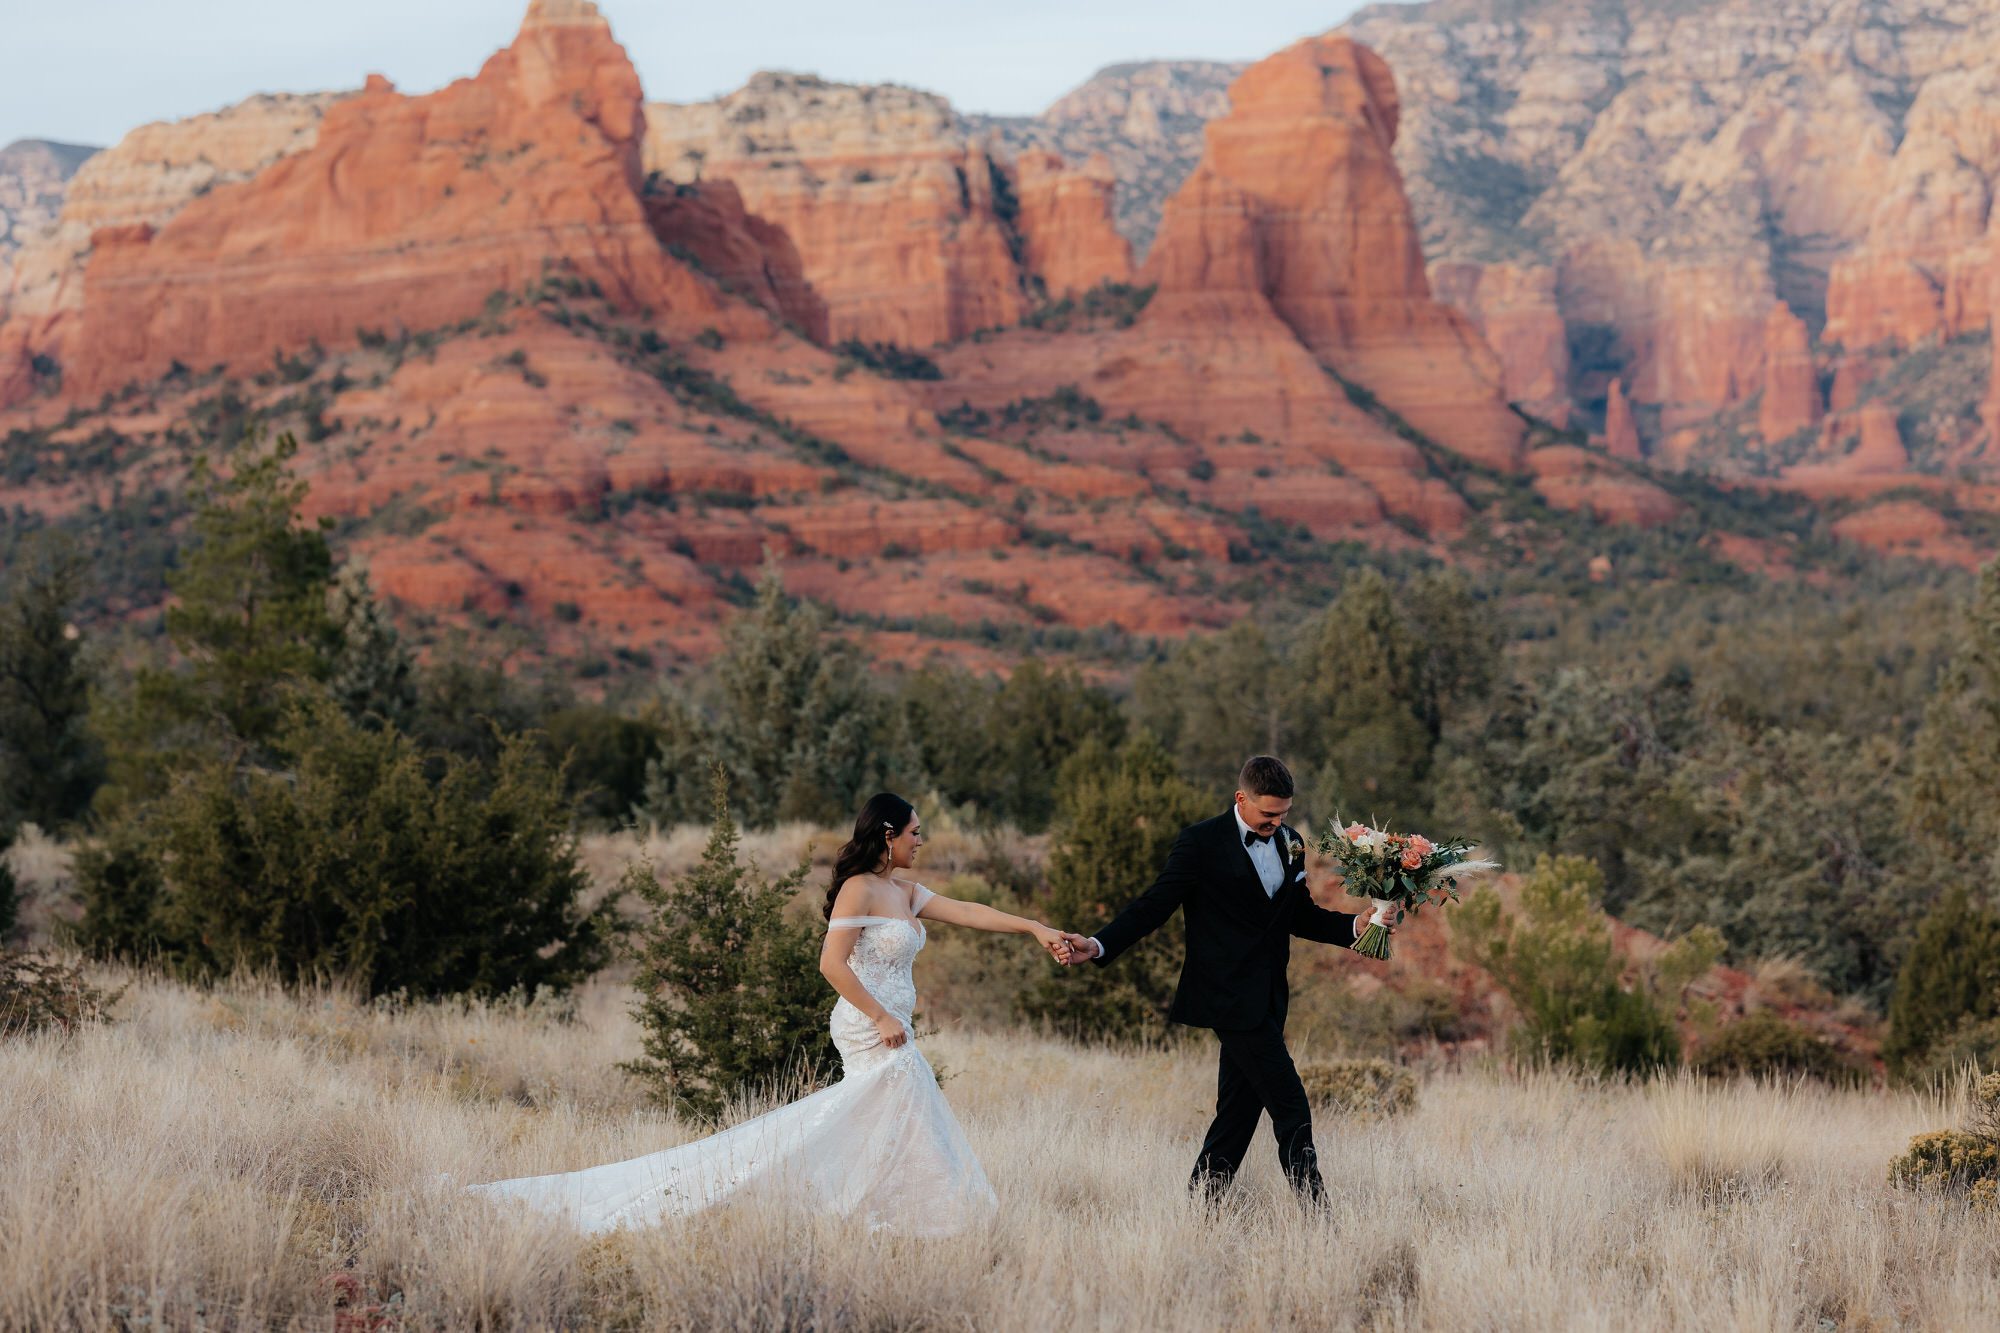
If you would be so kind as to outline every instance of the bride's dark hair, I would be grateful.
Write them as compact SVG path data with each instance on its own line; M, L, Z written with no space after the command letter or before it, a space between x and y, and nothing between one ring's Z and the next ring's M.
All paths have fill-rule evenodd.
M912 804L893 793L878 793L867 801L857 818L852 838L837 851L825 903L825 916L830 919L834 902L842 885L851 877L858 874L874 873L883 868L887 842L909 826L915 814Z

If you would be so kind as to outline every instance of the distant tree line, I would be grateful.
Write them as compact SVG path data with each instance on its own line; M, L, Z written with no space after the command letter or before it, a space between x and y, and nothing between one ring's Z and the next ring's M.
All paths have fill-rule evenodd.
M609 907L588 908L574 841L582 826L715 821L721 772L732 822L842 822L869 792L887 786L978 825L1053 833L1046 914L1088 927L1144 885L1176 825L1223 806L1236 765L1251 751L1282 754L1300 776L1299 825L1341 816L1480 837L1517 867L1545 861L1539 911L1580 931L1607 912L1676 940L1700 938L1734 961L1783 956L1889 1016L1888 1058L1900 1073L2000 1058L2000 903L2000 564L1972 588L1924 578L1775 597L1728 587L1542 600L1446 570L1358 571L1321 605L1275 599L1226 631L1163 646L1120 687L1086 679L1072 666L1027 660L1002 679L940 662L902 673L878 670L820 607L790 597L773 569L728 625L719 657L636 708L614 709L450 652L420 667L355 567L336 562L323 524L307 523L283 438L195 471L195 519L171 574L165 650L118 662L71 621L87 571L58 541L31 543L0 589L0 840L27 822L78 838L82 944L206 975L245 962L296 977L353 976L373 992L481 993L574 983L609 956ZM1027 1013L1101 1032L1135 1032L1156 1019L1171 983L1171 939L1121 969L1065 972L1023 993ZM1602 988L1591 1034L1557 1033L1568 1000L1522 999L1549 1050L1663 1052L1657 1023ZM1489 945L1509 938L1507 922L1466 915ZM0 917L13 898L0 869Z

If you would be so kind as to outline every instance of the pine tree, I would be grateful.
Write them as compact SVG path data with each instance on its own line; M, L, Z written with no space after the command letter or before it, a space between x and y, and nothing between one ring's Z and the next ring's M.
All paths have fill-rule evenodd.
M717 751L733 781L747 822L760 825L791 819L835 821L848 816L866 791L882 784L883 753L889 732L887 711L870 684L866 661L853 645L832 635L826 612L788 597L774 563L765 569L753 608L724 629L725 648L713 671L718 689Z
M328 614L338 641L327 683L334 698L357 720L371 719L407 730L418 701L415 663L386 613L373 596L365 568L355 563L342 568L328 593Z
M1213 812L1214 801L1180 777L1170 756L1151 736L1141 732L1115 753L1098 740L1089 741L1063 767L1058 784L1058 809L1049 866L1048 919L1060 927L1090 936L1153 882L1181 828ZM1178 915L1111 965L1070 967L1047 975L1021 999L1024 1014L1079 1036L1132 1040L1160 1034L1185 953L1183 916Z
M728 777L718 765L711 773L712 829L701 862L679 880L662 885L651 866L637 861L626 872L623 886L653 909L653 916L635 930L635 1015L643 1030L644 1057L623 1066L649 1083L659 1103L711 1118L737 1093L773 1084L800 1068L826 1070L836 1058L826 1020L833 998L818 971L819 931L786 918L787 908L811 869L810 852L790 873L771 881L739 859L739 832L730 811Z
M168 582L175 599L165 614L166 629L183 663L140 669L129 691L106 701L95 722L107 742L110 765L109 812L164 791L170 774L220 755L265 753L279 725L287 697L300 683L322 684L331 674L340 649L340 633L327 608L333 561L324 533L328 520L309 525L298 515L307 487L289 471L297 444L286 434L266 450L248 441L231 453L229 476L218 478L206 456L196 458L193 478L195 543Z
M696 820L708 804L715 751L715 739L692 707L680 695L665 695L653 717L656 734L655 749L646 766L642 796L633 812L635 818L664 828Z
M1068 757L1093 742L1114 748L1124 737L1124 721L1109 693L1085 683L1073 669L1051 671L1033 658L1019 665L997 691L989 712L990 792L984 804L993 815L1032 832L1045 828L1056 809L1055 787L1051 780Z
M1925 918L1897 976L1889 1007L1889 1029L1882 1051L1892 1073L1906 1074L1918 1067L1932 1048L1964 1025L2000 1017L2000 915L1961 887L1949 891Z
M72 546L51 542L31 546L0 609L0 829L12 821L27 821L53 832L85 814L103 772L99 752L89 729L89 673L85 664L83 638L71 619L87 573L85 561Z
M1219 635L1189 636L1163 661L1144 666L1135 679L1133 709L1137 725L1157 735L1190 778L1220 786L1231 784L1247 755L1289 753L1300 722L1287 696L1288 667L1255 616L1244 618Z
M1428 770L1434 741L1418 714L1414 697L1415 661L1389 585L1375 571L1364 570L1327 609L1307 647L1297 678L1303 771L1309 776L1303 802L1317 819L1337 814L1407 828L1428 811Z
M1915 748L1909 807L1913 831L1963 874L1989 880L2000 867L2000 559L1982 568L1973 600L1962 621L1951 658L1931 698Z

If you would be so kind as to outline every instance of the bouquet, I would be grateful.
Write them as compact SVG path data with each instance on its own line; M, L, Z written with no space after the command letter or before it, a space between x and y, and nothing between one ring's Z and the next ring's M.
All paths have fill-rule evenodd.
M1381 960L1390 957L1389 928L1426 905L1458 901L1458 880L1500 868L1496 861L1471 859L1472 844L1459 840L1436 842L1420 834L1397 834L1357 823L1341 826L1338 820L1315 841L1315 850L1339 863L1349 895L1370 897L1375 906L1368 925L1352 946L1357 953Z

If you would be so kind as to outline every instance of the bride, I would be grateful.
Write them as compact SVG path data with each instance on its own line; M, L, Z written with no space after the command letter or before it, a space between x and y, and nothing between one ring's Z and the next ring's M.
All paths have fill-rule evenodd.
M997 1199L924 1058L909 1038L916 998L911 965L926 939L926 922L942 922L995 932L1030 934L1059 961L1068 961L1069 947L1061 931L981 904L952 900L895 873L910 870L925 839L913 806L895 794L872 796L858 816L853 837L837 854L825 905L828 925L819 968L838 994L829 1025L842 1061L842 1079L834 1085L709 1137L630 1160L575 1171L470 1186L487 1197L521 1200L594 1233L696 1212L754 1188L777 1188L822 1212L859 1219L870 1227L920 1234L949 1234L990 1215Z

